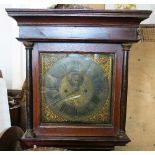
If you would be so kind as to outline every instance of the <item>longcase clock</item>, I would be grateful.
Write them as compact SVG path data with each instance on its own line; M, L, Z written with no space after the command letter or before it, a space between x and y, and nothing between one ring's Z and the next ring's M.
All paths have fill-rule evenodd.
M109 150L114 148L114 146L126 145L130 140L126 134L125 130L125 126L127 102L128 60L128 54L132 43L139 41L137 30L141 21L149 17L152 11L125 11L91 10L58 10L36 9L6 9L7 13L17 21L19 28L19 36L17 39L22 42L26 46L27 90L27 129L21 140L24 147L28 148L34 145L41 146L49 146L62 147L77 150L87 149L100 150Z

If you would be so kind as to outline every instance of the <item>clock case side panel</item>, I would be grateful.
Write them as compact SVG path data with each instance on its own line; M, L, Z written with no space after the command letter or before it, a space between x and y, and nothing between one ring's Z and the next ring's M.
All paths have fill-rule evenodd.
M122 72L123 54L121 48L118 44L100 44L72 43L37 43L39 44L35 44L34 48L33 57L33 78L34 82L33 82L34 104L33 118L34 124L34 131L36 135L40 137L45 136L45 137L58 136L112 136L116 136L119 130L120 126L120 108L121 88ZM113 82L112 95L113 93L112 102L112 115L113 113L112 120L112 124L109 126L103 126L89 127L81 126L81 127L74 125L70 126L60 125L56 125L46 126L46 124L42 124L40 121L40 87L39 89L40 82L40 78L39 57L39 51L52 52L53 52L57 51L58 53L62 51L74 52L78 51L85 52L87 53L90 52L90 48L94 53L112 53L115 55L114 59L114 64L115 68L113 72Z

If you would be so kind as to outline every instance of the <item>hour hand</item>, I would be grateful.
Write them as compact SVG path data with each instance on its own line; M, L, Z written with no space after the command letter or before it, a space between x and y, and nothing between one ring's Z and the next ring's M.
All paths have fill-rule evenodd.
M73 97L70 97L70 96L79 90L75 89L69 93L65 96L61 98L53 103L55 106L55 104L60 103L63 101L63 102L67 100L67 101L73 99L74 98L78 98L76 97L80 95L78 95Z
M75 96L66 98L66 99L63 100L66 101L67 101L75 99L80 97L82 95L77 95Z

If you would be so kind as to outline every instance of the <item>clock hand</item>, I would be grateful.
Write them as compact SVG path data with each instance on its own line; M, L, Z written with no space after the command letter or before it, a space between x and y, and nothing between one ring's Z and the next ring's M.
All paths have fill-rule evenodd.
M63 100L64 100L68 97L74 93L78 91L79 90L74 89L76 90L74 90L67 95L62 98L61 99L56 101L56 102L53 103L53 105L57 104L57 103L62 101Z
M75 95L77 96L70 97L65 99L64 101L66 101L78 98L82 95Z

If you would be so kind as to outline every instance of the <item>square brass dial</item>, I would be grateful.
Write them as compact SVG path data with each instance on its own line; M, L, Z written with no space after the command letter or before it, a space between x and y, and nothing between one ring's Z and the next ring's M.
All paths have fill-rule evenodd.
M109 124L111 121L111 104L112 88L113 58L113 54L100 54L96 53L90 54L77 53L79 54L71 53L50 53L40 52L40 76L41 110L41 122L44 123L64 123L64 122L76 124L78 123L97 124Z

